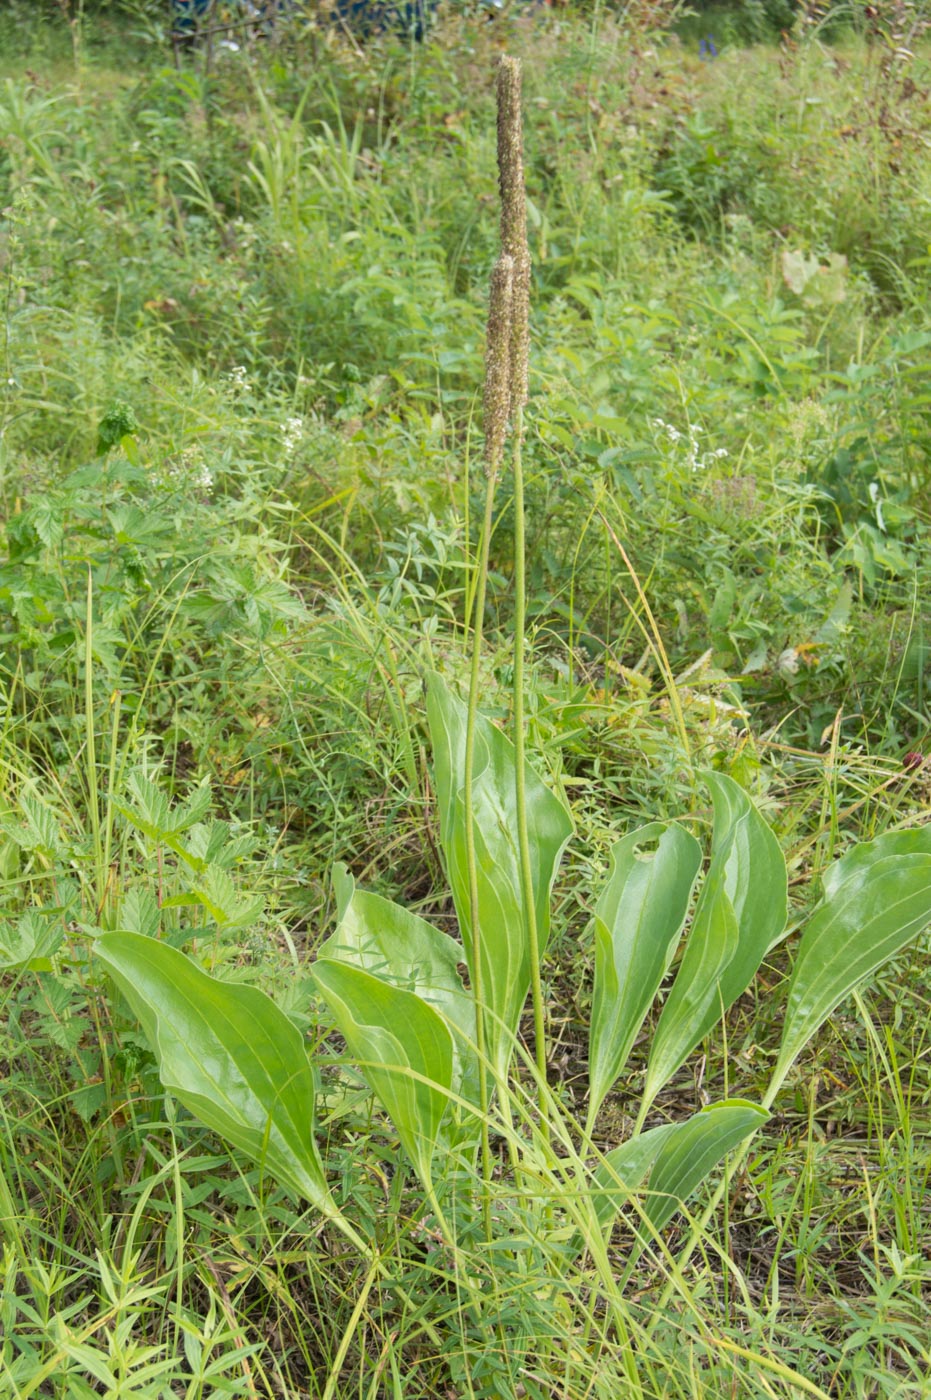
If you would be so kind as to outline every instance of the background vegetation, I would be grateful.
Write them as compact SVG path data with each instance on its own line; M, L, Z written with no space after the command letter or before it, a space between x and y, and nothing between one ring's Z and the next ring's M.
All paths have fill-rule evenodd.
M13 1396L436 1395L927 1396L929 1117L927 940L900 958L810 1046L686 1271L642 1263L626 1297L635 1364L582 1265L558 1296L546 1285L536 1241L470 1261L495 1323L478 1336L422 1199L309 983L308 956L333 926L332 864L455 931L440 861L423 686L430 669L463 686L483 487L479 406L488 276L497 249L492 68L500 50L523 54L533 321L527 445L531 652L527 680L533 762L571 804L577 831L559 884L547 978L554 1092L584 1119L584 1035L592 998L591 899L612 842L642 821L703 809L691 769L716 768L750 791L782 842L796 899L851 842L928 817L930 368L929 57L921 5L742 5L676 18L670 5L495 16L450 9L421 45L303 24L172 64L161 6L61 3L0 14L0 514L0 873L3 877L0 1186L4 1241L0 1394ZM321 1220L187 1116L160 1087L150 1046L89 952L99 929L157 932L220 978L266 989L323 1057L323 1128L334 1195L394 1265L406 1299L365 1270ZM763 1081L777 1046L786 946L776 947L758 983L673 1082L654 1119ZM485 713L501 719L509 703L515 520L506 482L496 503L482 679ZM625 1136L637 1073L607 1102L597 1130L607 1148Z

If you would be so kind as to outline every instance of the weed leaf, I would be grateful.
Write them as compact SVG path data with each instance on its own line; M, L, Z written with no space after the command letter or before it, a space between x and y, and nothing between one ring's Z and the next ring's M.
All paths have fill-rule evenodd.
M488 718L477 716L473 789L481 939L480 983L488 1016L487 1037L489 1057L498 1079L505 1077L517 1027L530 984L531 966L524 912L517 835L514 747ZM462 780L465 769L467 710L438 677L432 678L428 692L428 718L434 753L435 777L440 818L440 836L473 986L477 984L466 853L466 822ZM562 803L527 764L526 773L527 816L537 934L541 955L549 935L551 889L562 851L573 831L569 816Z
M668 968L684 924L694 883L701 863L701 847L680 825L651 822L615 844L612 849L610 874L595 907L595 969L590 1041L590 1123L627 1060L630 1049ZM656 841L656 850L646 855L642 847Z
M181 952L136 933L110 933L97 940L95 950L134 1011L158 1057L163 1085L199 1119L245 1152L273 1176L327 1214L335 1213L314 1139L314 1079L300 1032L268 996L253 987L228 985L211 978Z
M708 773L704 775L713 797L714 827L710 865L678 974L660 1017L647 1071L644 1097L648 1105L697 1044L749 985L765 954L784 927L787 914L787 878L785 861L776 837L738 784L723 775Z
M475 1019L473 999L464 987L457 967L463 959L461 945L426 921L398 905L372 893L358 890L346 867L340 863L333 872L340 918L334 934L322 944L318 956L357 967L391 986L413 992L443 1017L453 1032L453 1063L452 1086L455 1093L473 1103L478 1103L478 1064L475 1052ZM471 1133L477 1125L471 1118L467 1129Z
M773 1078L774 1093L796 1056L832 1011L854 989L931 923L931 826L917 830L885 834L870 842L856 845L830 867L824 878L824 896L804 931L790 981L782 1043Z
M596 1190L593 1200L599 1224L607 1230L621 1205L648 1179L649 1193L643 1207L645 1217L655 1232L661 1230L673 1215L691 1196L726 1155L768 1120L768 1113L758 1105L739 1099L732 1099L704 1108L683 1122L662 1125L633 1138L608 1154L595 1172Z
M404 1147L426 1187L432 1188L432 1158L438 1144L441 1126L448 1107L453 1068L453 1047L451 1034L443 1018L416 994L389 984L363 970L329 958L317 959L312 973L351 1052L392 1121Z

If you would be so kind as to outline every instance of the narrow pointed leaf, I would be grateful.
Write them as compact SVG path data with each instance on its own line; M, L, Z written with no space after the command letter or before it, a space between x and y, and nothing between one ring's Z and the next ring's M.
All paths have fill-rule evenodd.
M443 1018L416 994L388 984L356 967L328 958L319 958L313 966L314 977L354 1058L389 1116L415 1168L428 1188L432 1180L432 1159L439 1142L442 1123L448 1108L453 1069L452 1036Z
M712 793L714 817L711 863L676 980L660 1016L646 1077L645 1095L649 1103L694 1048L749 985L769 948L783 930L787 914L787 877L785 861L777 839L738 784L721 774L705 773L704 778Z
M224 984L206 974L182 953L151 938L133 933L109 933L96 940L95 951L137 1016L157 1056L163 1085L190 1111L261 1165L267 1172L331 1216L335 1211L314 1139L314 1079L300 1032L265 994L252 987Z
M346 867L340 864L333 870L340 920L334 934L320 947L318 956L358 967L392 986L415 993L445 1019L453 1032L454 1056L452 1086L456 1094L478 1104L478 1060L475 1053L475 1016L473 999L464 987L458 968L463 959L463 946L437 928L400 906L371 893L358 890ZM469 1118L468 1132L478 1131L475 1118Z
M596 904L594 917L595 969L589 1057L591 1121L626 1063L630 1050L670 963L684 923L701 860L700 844L677 824L650 823L617 843L611 851L611 870ZM645 853L643 848L657 842L655 852Z
M830 867L824 879L825 894L804 930L790 981L782 1043L770 1094L775 1092L795 1057L835 1008L851 992L931 923L931 826L918 830L887 834L854 847Z
M477 717L473 785L480 919L480 984L488 1014L486 1033L490 1060L499 1079L505 1075L530 982L530 952L524 915L518 846L514 748L503 733L484 716ZM466 826L463 787L467 718L466 708L436 676L428 689L428 716L433 749L442 845L473 987L477 985L466 854ZM526 769L527 821L531 855L532 885L538 942L542 954L549 936L551 890L562 851L572 832L570 817L562 803L527 764Z
M721 998L726 1009L746 990L756 973L768 949L783 930L787 916L787 872L785 860L777 838L744 791L733 779L709 772L703 775L713 797L714 821L712 864L719 857L723 865L726 890L738 922L739 938L735 953L725 969L720 988ZM713 1025L719 1013L716 1008L702 1034Z

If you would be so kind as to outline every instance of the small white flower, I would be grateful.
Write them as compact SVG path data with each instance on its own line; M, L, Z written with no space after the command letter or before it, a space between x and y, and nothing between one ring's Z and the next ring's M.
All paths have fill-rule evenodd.
M886 528L884 520L881 495L881 489L878 481L872 481L869 486L869 495L875 509L875 514L877 526L882 533L886 533Z
M299 443L303 433L303 418L295 416L287 419L282 427L282 442L284 450L286 456L291 456Z
M796 648L792 647L788 647L782 651L777 661L777 667L780 673L786 676L794 676L799 672L800 666L799 656Z
M238 365L231 368L226 377L232 388L236 391L244 393L248 392L251 387L246 366Z

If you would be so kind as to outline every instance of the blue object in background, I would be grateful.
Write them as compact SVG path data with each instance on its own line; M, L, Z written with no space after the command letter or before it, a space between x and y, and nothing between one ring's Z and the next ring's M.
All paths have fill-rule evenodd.
M710 61L718 56L718 50L715 44L714 37L710 35L701 39L699 45L699 56L705 61Z
M172 29L175 34L182 35L193 34L198 20L206 14L211 0L171 0L172 24Z
M412 36L418 40L422 39L430 17L435 13L439 0L336 0L334 19L360 37L389 30Z

